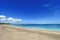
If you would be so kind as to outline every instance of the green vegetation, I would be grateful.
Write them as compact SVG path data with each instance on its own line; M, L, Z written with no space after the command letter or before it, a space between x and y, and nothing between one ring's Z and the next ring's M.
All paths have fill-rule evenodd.
M0 23L1 24L11 24L9 23Z

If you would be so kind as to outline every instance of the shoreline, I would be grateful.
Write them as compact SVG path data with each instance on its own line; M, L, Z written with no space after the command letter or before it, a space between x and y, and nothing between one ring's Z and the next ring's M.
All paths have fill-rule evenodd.
M49 29L43 28L31 27L26 27L16 26L10 25L11 27L18 28L29 29L41 30L52 31L60 32L60 30L54 29Z
M56 32L56 31L48 31L48 30L36 30L36 29L30 29L30 28L15 28L9 25L3 25L3 26L1 26L0 28L2 27L4 27L3 29L0 29L0 35L2 35L2 38L4 38L5 37L5 40L7 40L7 38L6 37L8 37L8 38L12 37L11 40L14 40L17 39L20 40L24 38L24 40L26 39L24 36L24 35L30 40L30 39L32 40L35 40L38 39L39 40L40 39L41 40L41 39L44 40L45 39L45 40L49 39L49 40L55 40L56 39L56 40L60 40L60 32ZM13 37L13 36L8 36L8 35L14 35L16 38ZM12 39L12 38L14 38L14 39ZM6 34L9 33L9 34ZM32 37L33 34L33 37ZM36 38L36 39L33 38ZM21 35L19 36L19 35ZM1 38L0 39L1 40ZM42 38L40 39L40 38ZM54 39L54 38L56 38ZM5 33L5 34L4 34ZM15 34L15 35L14 34ZM23 34L23 35L22 34ZM0 36L1 37L1 36ZM17 37L16 37L17 36ZM23 36L23 37L22 36ZM42 37L43 36L43 37ZM45 37L45 38L44 38ZM31 39L32 38L32 39ZM43 38L44 38L44 39ZM3 39L4 40L4 39ZM10 39L9 40L10 40Z
M26 30L31 31L37 31L38 32L42 31L53 32L51 33L55 32L60 33L60 31L50 30L45 29L47 30L43 29L37 28L30 28L20 27L9 25L5 25L3 26L8 26L9 28L18 29L24 30L28 31Z

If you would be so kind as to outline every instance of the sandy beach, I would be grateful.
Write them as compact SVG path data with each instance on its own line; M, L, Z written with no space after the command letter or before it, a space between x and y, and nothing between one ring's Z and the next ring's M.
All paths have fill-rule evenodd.
M18 28L11 27L8 25L0 25L0 40L60 40L60 32L52 31L42 30L30 29Z

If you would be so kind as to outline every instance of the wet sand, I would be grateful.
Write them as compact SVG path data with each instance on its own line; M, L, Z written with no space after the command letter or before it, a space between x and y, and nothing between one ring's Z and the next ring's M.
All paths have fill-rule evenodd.
M27 29L23 28L15 28L8 25L0 25L0 40L60 40L60 32L53 31L43 30L31 29L25 28Z

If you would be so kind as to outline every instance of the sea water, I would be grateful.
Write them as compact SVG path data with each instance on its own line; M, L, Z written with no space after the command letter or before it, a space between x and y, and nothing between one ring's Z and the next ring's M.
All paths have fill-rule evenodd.
M45 30L54 30L52 31L56 30L54 31L60 31L60 24L11 24L18 27L27 28L32 28Z

